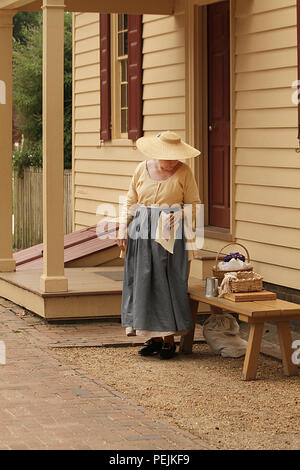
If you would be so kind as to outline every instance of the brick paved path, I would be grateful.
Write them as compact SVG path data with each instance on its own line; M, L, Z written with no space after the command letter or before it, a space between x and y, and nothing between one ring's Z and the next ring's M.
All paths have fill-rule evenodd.
M162 421L154 421L150 413L127 397L90 376L75 366L65 364L62 358L49 349L49 345L70 344L71 335L74 345L74 331L77 332L77 344L93 345L96 340L95 330L90 321L80 326L68 325L50 325L12 303L0 298L0 340L5 341L7 356L7 365L0 365L0 449L113 449L170 450L207 449L205 442L174 426ZM102 337L104 343L108 341L108 337L115 338L116 330L120 331L120 325L107 325L107 338ZM96 330L102 330L98 324Z

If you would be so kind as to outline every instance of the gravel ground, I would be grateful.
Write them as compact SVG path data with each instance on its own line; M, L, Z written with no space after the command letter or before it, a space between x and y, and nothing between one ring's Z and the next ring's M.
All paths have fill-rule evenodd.
M157 357L143 358L139 356L137 347L115 348L76 348L54 349L66 359L117 390L126 394L138 403L151 411L153 417L166 420L203 439L212 446L219 449L300 449L300 430L299 426L300 414L299 377L287 378L283 376L281 363L265 356L260 355L258 377L256 381L246 382L241 379L243 359L226 359L214 356L206 344L194 345L193 355L189 356L179 355L170 361L161 361Z

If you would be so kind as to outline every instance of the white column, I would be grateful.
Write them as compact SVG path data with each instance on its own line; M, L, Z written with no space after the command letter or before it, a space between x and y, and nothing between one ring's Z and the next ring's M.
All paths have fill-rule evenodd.
M12 212L12 47L13 15L17 12L13 10L0 10L0 272L13 271L16 269L16 264L13 258Z
M43 0L43 126L43 224L44 262L43 273L40 279L40 288L42 292L63 292L68 290L68 280L64 274L64 7L62 0Z

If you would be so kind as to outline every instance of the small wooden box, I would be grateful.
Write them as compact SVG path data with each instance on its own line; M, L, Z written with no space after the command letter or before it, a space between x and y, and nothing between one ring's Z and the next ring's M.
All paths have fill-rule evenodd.
M251 301L268 300L276 300L277 296L276 293L271 292L264 290L259 292L255 292L235 293L225 294L224 298L228 300L230 300L234 302L247 302Z

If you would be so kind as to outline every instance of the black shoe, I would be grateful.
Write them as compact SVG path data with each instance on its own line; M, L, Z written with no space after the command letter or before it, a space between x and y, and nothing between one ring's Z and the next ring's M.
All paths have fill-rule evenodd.
M152 338L145 342L145 343L143 347L138 352L140 355L145 356L150 356L160 352L162 348L163 344L162 340L159 340L157 341Z
M175 356L176 352L176 345L174 344L167 343L163 343L161 350L159 354L159 358L163 360L169 359Z

